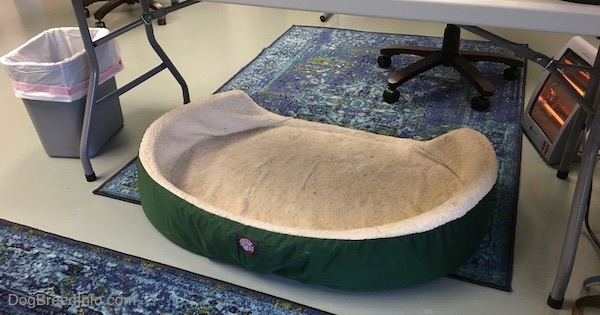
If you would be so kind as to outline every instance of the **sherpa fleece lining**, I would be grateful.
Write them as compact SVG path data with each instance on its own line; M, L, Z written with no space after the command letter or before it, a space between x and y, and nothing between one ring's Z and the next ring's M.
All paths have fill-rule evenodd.
M156 120L145 133L140 148L140 161L152 179L172 193L203 210L243 224L284 234L331 239L359 240L402 236L430 230L463 216L489 192L496 181L498 168L494 149L485 136L471 129L458 129L428 141L420 141L384 136L356 130L276 115L260 107L243 91L231 91L213 95L173 110Z

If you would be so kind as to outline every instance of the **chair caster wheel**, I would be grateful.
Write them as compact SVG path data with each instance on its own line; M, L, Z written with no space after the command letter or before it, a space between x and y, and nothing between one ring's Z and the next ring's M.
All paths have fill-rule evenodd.
M508 80L512 81L518 78L520 74L520 69L515 67L511 67L504 70L503 75L506 80Z
M106 24L102 21L97 21L95 24L96 27L101 28L106 28Z
M476 96L478 97L474 97L471 101L471 108L472 108L477 111L482 111L486 109L490 106L490 101L488 97L482 96Z
M396 102L399 100L400 94L397 90L393 90L389 88L388 88L384 91L383 95L384 101L391 104Z
M165 25L167 24L166 17L163 16L163 17L158 18L157 22L159 26L160 25Z
M377 63L380 68L389 68L391 65L392 59L391 61L391 56L385 55L379 55L377 59Z

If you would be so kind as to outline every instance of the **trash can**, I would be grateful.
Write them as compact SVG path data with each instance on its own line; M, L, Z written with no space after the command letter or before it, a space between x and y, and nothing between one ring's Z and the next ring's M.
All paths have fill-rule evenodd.
M0 62L11 79L15 96L22 99L46 153L52 157L79 157L79 148L90 75L90 67L79 28L71 27L49 29L41 33L14 50L0 58ZM90 125L89 157L93 157L99 154L101 149L123 125L123 116L118 96L95 106ZM96 90L97 100L116 90L115 74L124 68L116 41L112 40L96 48L100 72L99 86ZM109 34L109 30L102 28L90 28L90 35L94 41Z

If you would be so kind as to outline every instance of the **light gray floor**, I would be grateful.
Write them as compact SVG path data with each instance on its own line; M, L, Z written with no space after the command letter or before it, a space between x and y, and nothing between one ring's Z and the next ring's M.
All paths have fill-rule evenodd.
M21 100L14 96L8 76L0 74L0 202L1 218L181 268L339 314L568 314L573 300L579 296L582 279L600 273L598 253L584 231L581 237L573 274L569 285L563 310L553 310L545 304L556 270L577 172L575 167L565 182L556 178L554 169L546 165L524 138L515 250L513 292L508 293L446 278L410 288L381 292L344 292L304 285L271 275L259 275L231 266L211 261L188 252L170 243L150 225L139 206L93 195L92 191L136 155L139 141L146 127L166 111L181 104L181 93L174 79L166 71L121 97L126 126L109 145L104 153L92 161L99 179L91 183L86 182L78 159L49 158L45 154ZM319 12L298 12L219 4L201 3L168 16L168 25L155 28L158 39L188 82L192 99L208 96L292 25L316 25L365 30L441 36L444 25L335 15L326 23L319 22ZM70 1L14 0L3 1L0 13L0 56L6 53L49 27L76 26ZM146 42L141 28L118 39L126 69L117 76L117 82L122 84L156 65L158 60ZM525 32L495 28L498 33L518 42L527 42L533 48L552 55L569 39L571 35ZM123 6L105 19L109 28L120 27L138 15L136 6ZM596 185L593 192L591 222L596 232L600 233L598 210L599 189ZM537 64L529 64L528 94L535 85L541 70ZM464 38L476 38L464 31ZM599 44L595 38L588 38L595 45Z

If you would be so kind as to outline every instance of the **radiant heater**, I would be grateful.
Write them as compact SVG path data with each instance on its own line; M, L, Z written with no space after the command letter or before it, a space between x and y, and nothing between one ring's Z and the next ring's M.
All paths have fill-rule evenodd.
M577 126L576 114L581 110L577 100L567 91L569 87L561 82L547 70L545 70L529 101L522 119L521 124L525 134L546 162L551 165L560 163L568 139L574 128L582 128ZM557 54L559 63L568 65L589 67L594 63L597 49L579 36L574 36ZM583 69L558 67L559 72L568 83L581 95L585 94L590 78L590 73Z

